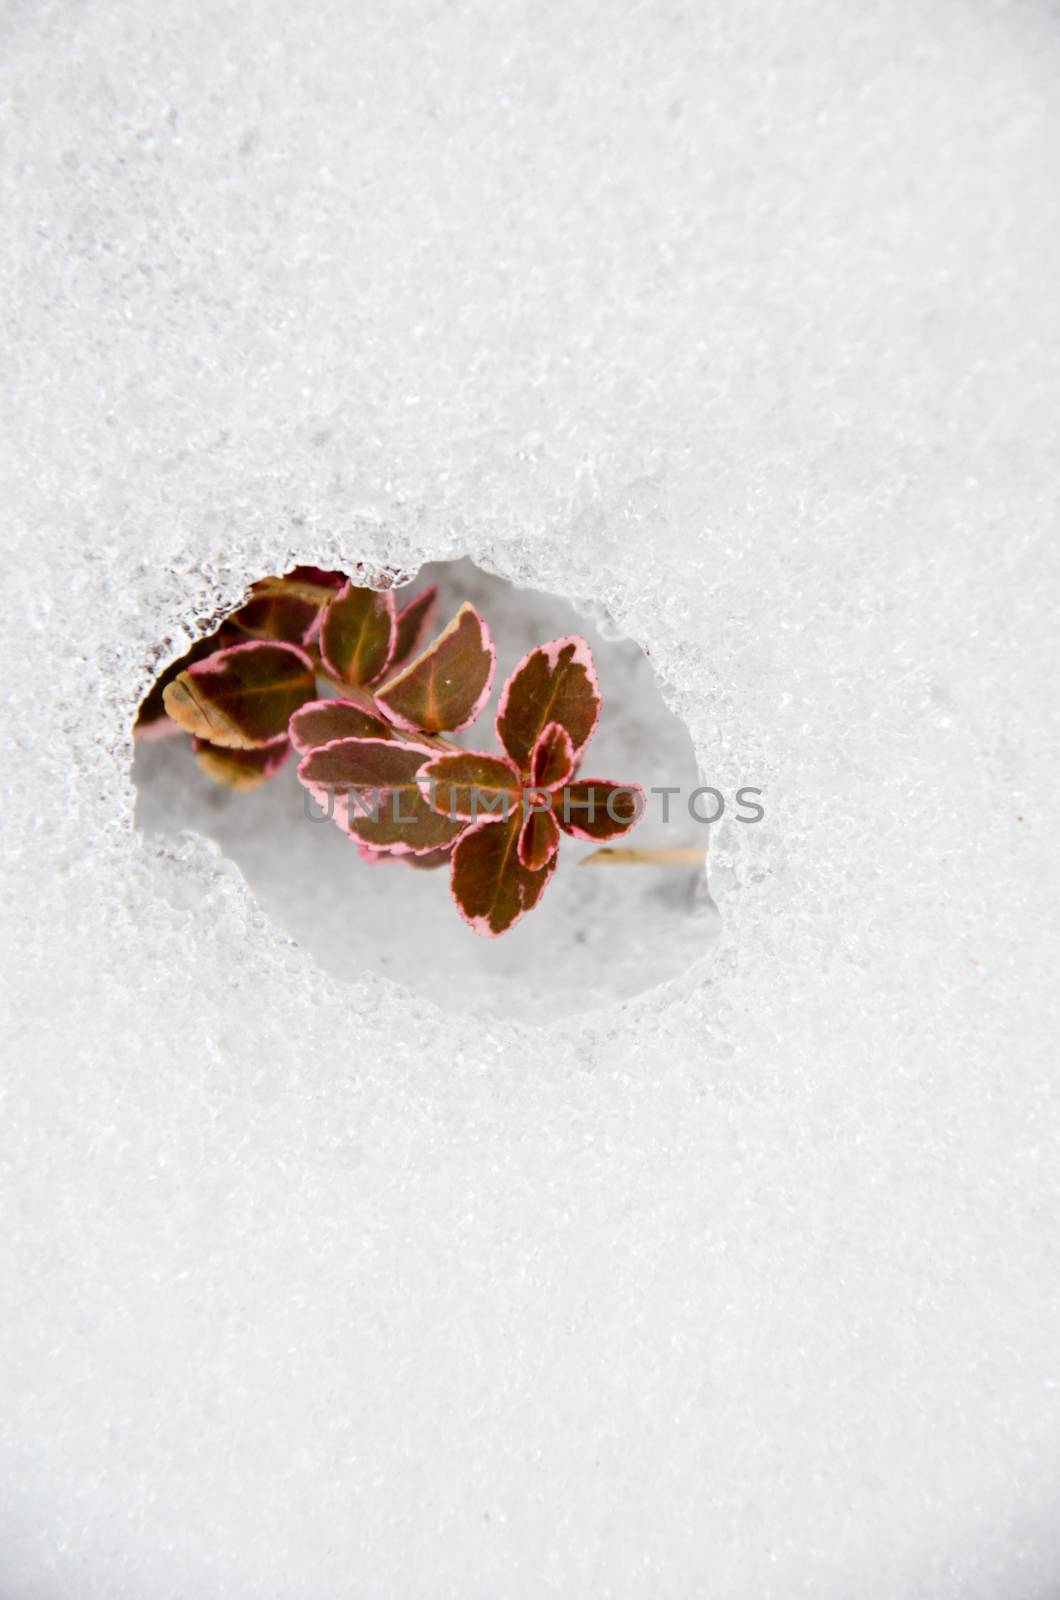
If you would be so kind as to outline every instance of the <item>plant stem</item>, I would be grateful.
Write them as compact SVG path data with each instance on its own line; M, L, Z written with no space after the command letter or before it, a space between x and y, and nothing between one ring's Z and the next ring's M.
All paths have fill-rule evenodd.
M708 850L699 846L665 848L603 847L583 858L579 865L583 867L608 865L699 866L705 865Z

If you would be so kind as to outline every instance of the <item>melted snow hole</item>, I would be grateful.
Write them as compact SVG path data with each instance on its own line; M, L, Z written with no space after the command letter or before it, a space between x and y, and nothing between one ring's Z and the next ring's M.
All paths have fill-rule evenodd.
M450 898L447 869L423 873L395 863L369 868L337 827L319 818L295 777L296 757L271 782L248 794L216 786L200 771L184 738L138 745L134 766L138 825L147 838L192 830L211 839L237 864L256 898L278 925L339 977L354 978L367 970L397 980L449 1010L541 1022L602 1007L675 977L699 958L718 933L718 916L701 866L579 866L595 846L564 837L556 872L538 908L499 940L480 939L462 922ZM473 747L495 749L493 717L502 684L520 657L537 643L574 633L583 634L593 651L603 696L603 716L582 765L583 774L681 789L664 823L662 797L651 795L644 817L629 840L630 845L706 848L709 829L690 817L685 799L700 783L690 735L664 702L648 658L638 644L608 636L559 597L514 586L463 561L427 565L409 593L436 582L440 588L439 625L448 620L462 599L471 599L488 622L497 647L498 665L491 703L461 741Z

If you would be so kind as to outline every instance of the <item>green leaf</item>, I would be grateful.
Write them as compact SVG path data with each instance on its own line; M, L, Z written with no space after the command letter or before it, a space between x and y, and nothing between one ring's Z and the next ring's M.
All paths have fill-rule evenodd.
M390 660L395 640L395 603L392 591L380 592L347 584L331 601L322 615L320 630L320 646L323 663L328 672L346 684L365 685L373 682L385 671Z
M438 756L427 762L420 774L421 785L426 784L430 804L442 814L473 820L489 815L504 817L513 807L520 808L522 800L520 776L513 765L504 758L487 753L458 751Z
M554 803L557 820L564 831L576 838L599 841L612 839L627 833L641 817L645 802L643 790L636 784L622 785L607 780L585 779L569 784L556 796Z
M377 701L398 726L410 732L422 731L432 734L444 731L458 731L475 719L489 695L495 664L495 654L488 628L473 606L466 602L440 636L418 657L377 691Z
M313 664L303 650L291 645L268 642L250 642L218 651L184 670L164 689L165 710L183 730L224 748L251 748L268 744L286 731L290 716L317 693Z
M347 738L311 751L299 765L298 778L326 808L328 792L336 797L335 816L350 833L373 850L390 853L423 855L452 844L468 827L464 820L450 821L431 809L416 778L433 751L392 740Z
M453 852L451 875L451 888L459 913L475 932L485 937L495 937L508 930L537 905L555 867L556 855L538 871L528 870L519 859L518 842L523 826L522 814L517 811L505 822L483 822L470 829L458 842Z
M590 650L583 638L573 636L536 647L523 658L504 687L495 726L501 744L522 773L529 774L533 753L544 731L555 722L570 735L572 763L577 760L592 734L599 716L601 699Z

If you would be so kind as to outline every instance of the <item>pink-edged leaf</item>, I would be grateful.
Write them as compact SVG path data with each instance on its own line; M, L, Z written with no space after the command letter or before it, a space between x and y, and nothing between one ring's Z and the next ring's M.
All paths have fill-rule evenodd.
M442 814L474 821L490 816L501 818L521 805L521 784L518 772L506 758L487 753L458 751L434 757L421 770L419 780L432 807Z
M453 844L466 831L468 824L462 820L452 821L442 817L429 807L418 790L405 791L395 788L366 798L365 810L361 809L358 797L351 796L347 803L347 832L376 851L410 858L431 856Z
M435 870L450 863L454 846L448 845L433 851L418 855L407 855L395 858L418 870Z
M451 622L426 650L377 690L377 698L384 711L401 729L431 733L461 730L475 719L488 697L495 667L495 654L489 630L473 606L465 602Z
M643 790L636 784L621 785L608 780L584 779L566 785L554 799L555 813L561 828L571 836L587 840L606 841L623 835L633 827L643 813L645 801Z
M316 680L312 661L301 648L288 644L255 641L223 649L188 667L166 686L163 697L166 711L187 732L224 748L248 748L264 746L286 732L289 719L305 702L316 696Z
M366 790L404 787L410 793L420 793L415 775L434 753L425 747L376 737L342 737L310 751L298 766L299 780L312 789L330 790L338 796Z
M519 835L518 848L519 858L523 866L531 871L538 871L549 863L556 854L560 841L560 829L552 810L535 808L527 814Z
M431 623L436 609L437 586L432 586L413 598L396 613L396 641L389 668L392 674L406 662L420 646Z
M561 786L571 780L575 769L574 749L570 734L559 722L551 722L541 732L532 751L530 766L531 783L535 788L551 790Z
M282 576L270 575L254 583L251 590L253 598L278 595L293 596L309 602L319 607L327 604L348 581L346 575L313 567L297 567Z
M536 647L523 658L504 687L495 724L501 745L524 774L528 772L536 744L547 727L554 721L566 730L572 743L572 760L577 760L592 734L599 716L601 699L591 653L584 639L573 635Z
M329 792L333 797L334 817L348 832L374 851L422 855L450 845L467 827L466 821L450 821L431 809L416 779L420 769L433 753L428 749L381 738L343 738L310 752L300 764L297 776L326 810Z
M319 613L319 605L292 593L274 593L253 597L229 618L229 623L243 635L259 639L277 640L303 645L313 632Z
M249 749L219 747L197 737L192 743L198 765L206 775L219 784L237 791L246 791L254 789L275 775L286 762L290 749L290 742L282 735L269 744Z
M361 859L369 866L374 867L401 859L372 849L354 837L353 842Z
M516 810L505 823L484 822L472 827L457 843L452 855L451 888L458 911L474 932L486 937L495 937L508 930L537 905L554 870L556 855L538 871L529 871L519 859L518 842L523 826L522 814Z
M164 701L164 694L168 685L192 664L213 654L228 644L240 642L240 636L224 622L214 634L198 640L179 658L164 669L141 702L134 727L134 735L137 740L147 741L169 737L185 731L168 716Z
M369 696L364 696L364 705L351 698L314 700L301 707L290 720L289 731L291 740L301 755L337 740L354 737L391 739L393 735L390 725L367 708L371 703Z
M386 669L391 658L395 636L395 603L392 591L380 592L347 584L329 603L321 618L319 632L321 655L325 667L333 676L350 685L366 685L376 680Z
M408 853L398 854L372 849L357 839L353 838L359 854L366 864L374 867L387 863L403 865L418 870L435 870L450 863L453 846L446 846L418 855Z
M336 591L342 588L348 580L346 574L333 569L323 569L310 565L299 565L284 575L284 581L288 583L300 583L329 589Z

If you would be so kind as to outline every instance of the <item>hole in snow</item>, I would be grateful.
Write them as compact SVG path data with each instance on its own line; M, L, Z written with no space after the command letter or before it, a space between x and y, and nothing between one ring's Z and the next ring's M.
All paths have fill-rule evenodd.
M137 824L146 836L166 836L189 828L211 839L238 865L252 891L275 922L339 977L382 974L454 1011L543 1022L604 1006L670 979L694 962L717 935L718 919L701 866L578 865L596 846L564 836L558 866L538 907L500 939L479 938L462 922L450 898L448 869L417 871L397 862L366 866L348 836L318 815L295 776L296 754L272 780L247 793L219 786L199 768L186 737L136 742ZM518 587L462 561L427 565L399 601L434 582L439 586L438 626L445 624L465 598L477 607L493 634L499 660L490 703L459 741L471 748L496 749L493 718L503 683L521 656L538 643L575 633L585 637L593 652L603 698L602 716L582 763L582 774L679 789L664 823L662 797L649 794L644 817L625 843L639 847L706 847L709 829L689 816L687 799L700 781L689 733L666 705L642 648L587 619L558 597Z

